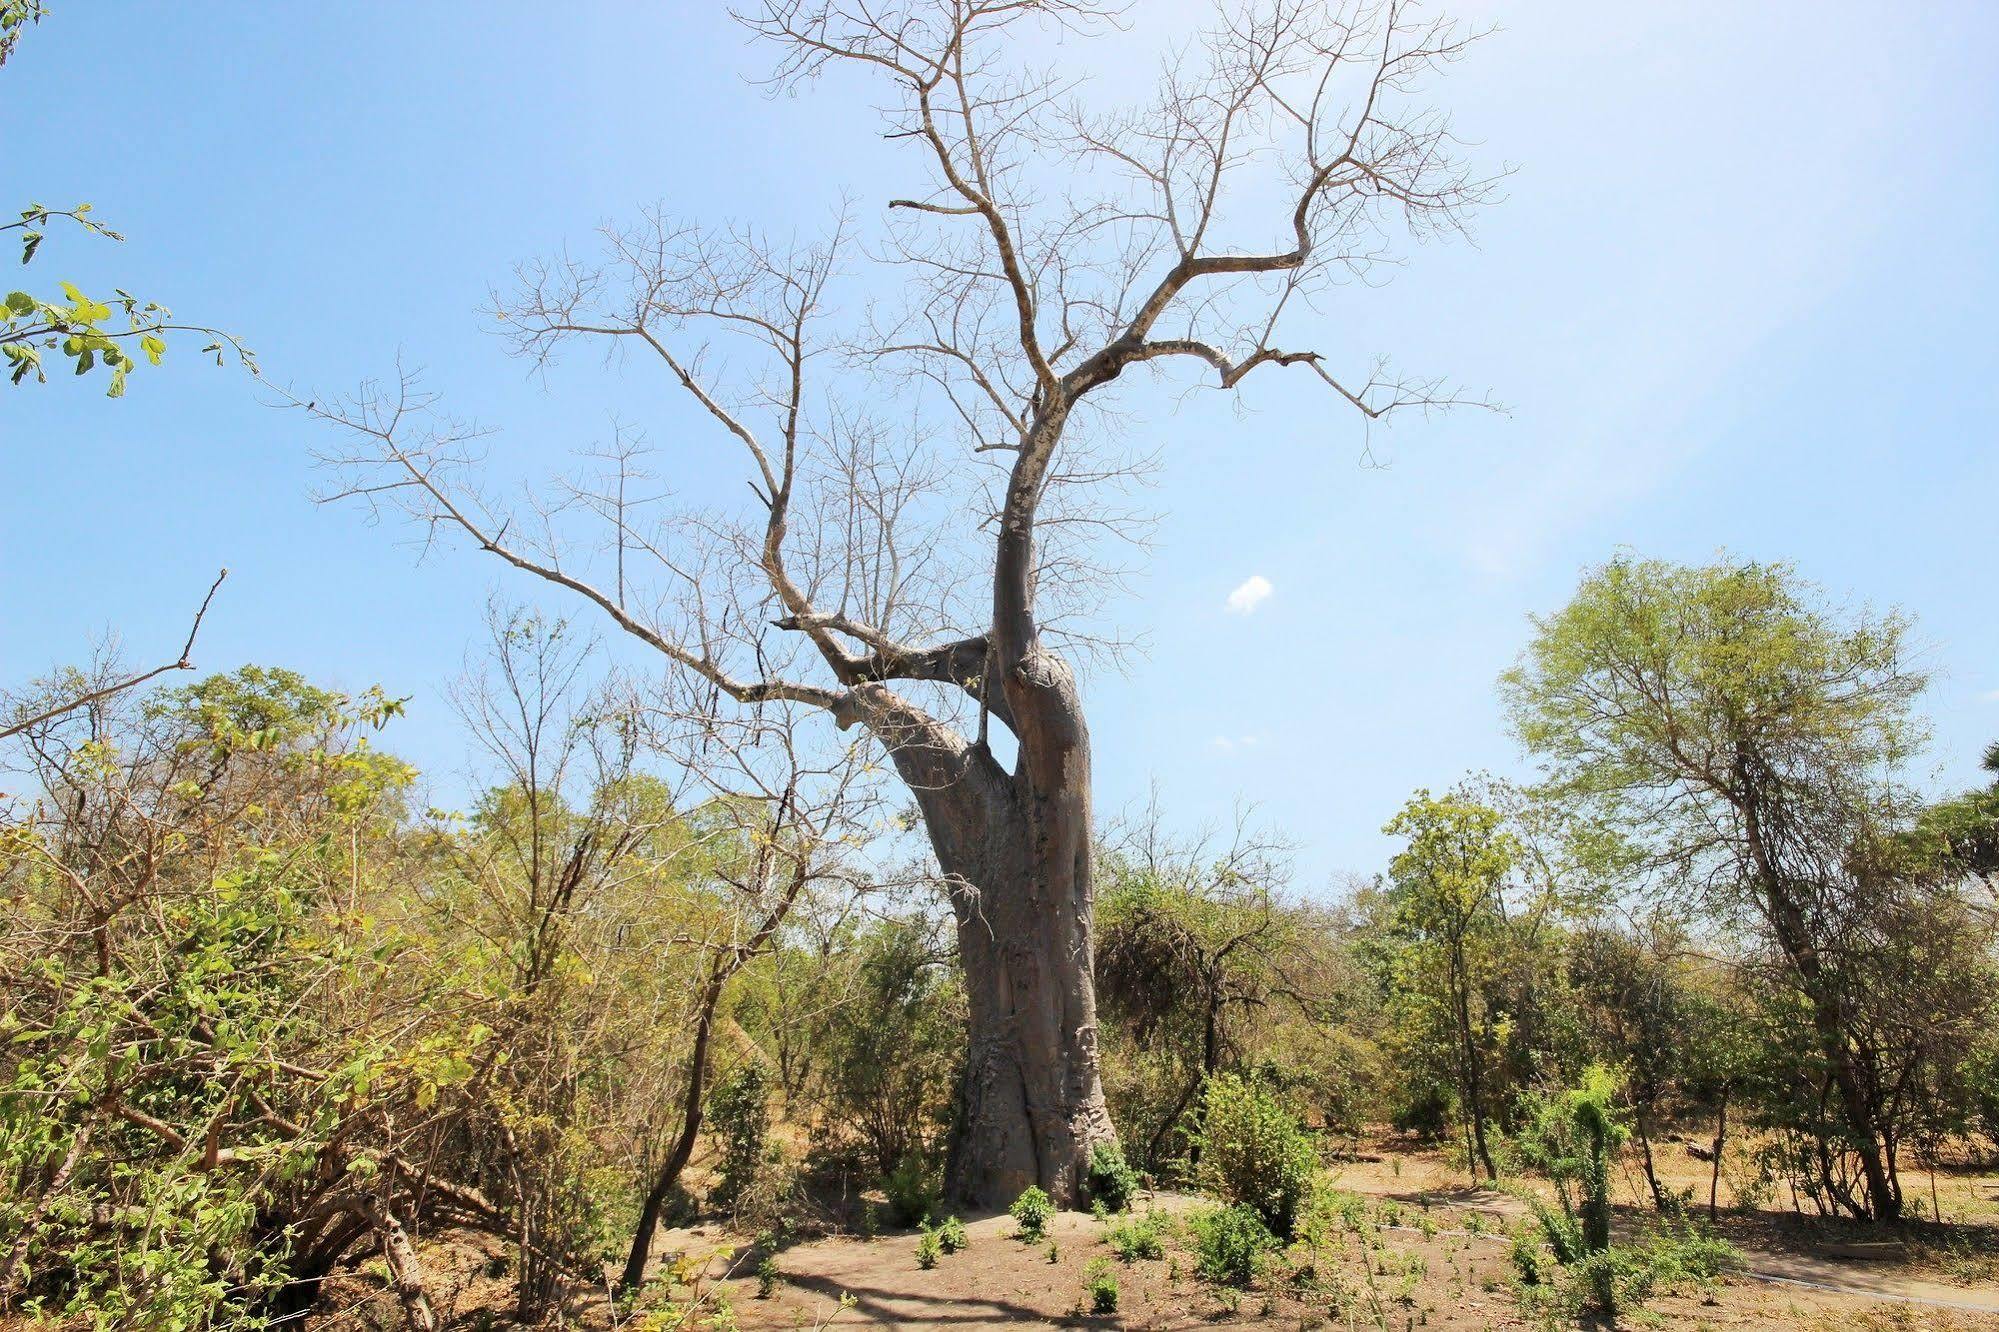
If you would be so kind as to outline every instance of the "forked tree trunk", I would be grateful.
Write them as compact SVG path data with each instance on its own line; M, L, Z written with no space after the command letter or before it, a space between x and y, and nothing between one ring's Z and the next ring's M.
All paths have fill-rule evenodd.
M1092 1148L1117 1141L1100 1084L1093 968L1092 832L1089 751L1078 691L1068 667L1030 637L1009 668L1001 633L992 669L1005 690L992 707L1019 740L1020 757L1013 772L1003 771L984 742L939 744L935 729L914 730L925 742L899 744L894 722L883 723L895 763L917 799L940 867L950 883L969 1010L967 1057L947 1163L947 1188L953 1196L975 1205L1005 1206L1030 1184L1044 1188L1060 1206L1078 1203Z
M969 742L888 692L870 691L860 706L919 804L938 864L950 881L969 1008L967 1059L947 1168L947 1189L973 1205L1004 1205L1033 1183L1065 1207L1079 1202L1092 1148L1116 1142L1099 1075L1093 957L1091 754L1080 691L1072 670L1041 638L1035 615L1034 512L1072 400L1052 383L1047 400L1024 435L999 520L993 583L993 620L970 686L982 703L978 736ZM986 741L988 722L1010 728L1019 756L1011 773L1000 767Z

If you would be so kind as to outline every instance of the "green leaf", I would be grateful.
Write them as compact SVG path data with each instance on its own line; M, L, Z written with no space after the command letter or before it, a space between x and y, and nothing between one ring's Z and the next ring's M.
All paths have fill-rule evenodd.
M25 316L30 314L38 307L35 299L27 293L18 290L8 293L5 306L16 316Z

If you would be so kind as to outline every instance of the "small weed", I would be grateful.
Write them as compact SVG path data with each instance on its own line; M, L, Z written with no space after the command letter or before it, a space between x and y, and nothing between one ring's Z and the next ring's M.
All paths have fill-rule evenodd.
M1091 1312L1099 1314L1113 1313L1118 1309L1120 1291L1117 1280L1110 1270L1110 1264L1104 1259L1098 1258L1091 1261L1085 1268L1085 1284Z
M1055 1213L1052 1202L1047 1193L1037 1186L1031 1185L1020 1194L1008 1211L1016 1224L1015 1237L1025 1242L1040 1242L1047 1223Z

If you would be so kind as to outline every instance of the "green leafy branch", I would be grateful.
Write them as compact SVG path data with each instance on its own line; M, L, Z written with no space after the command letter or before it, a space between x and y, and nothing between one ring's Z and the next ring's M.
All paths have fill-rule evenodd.
M110 372L109 397L122 397L127 375L141 357L154 366L161 363L171 333L199 334L209 340L202 350L222 365L230 354L254 374L257 368L254 353L233 335L207 326L174 322L170 309L118 289L109 303L90 298L70 282L59 282L63 300L48 299L18 290L7 293L0 331L0 354L8 365L10 382L19 386L32 373L38 382L47 382L46 357L57 353L70 359L76 376L85 376L101 364ZM66 219L92 234L122 242L123 236L90 217L91 206L86 202L69 209L53 209L38 203L22 211L18 221L0 224L0 232L21 232L23 265L33 261L52 219Z

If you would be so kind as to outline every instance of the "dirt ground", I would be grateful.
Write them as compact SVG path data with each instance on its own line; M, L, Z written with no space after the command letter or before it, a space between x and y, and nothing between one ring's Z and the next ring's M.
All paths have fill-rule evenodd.
M1333 1170L1335 1185L1369 1199L1369 1226L1337 1237L1310 1283L1277 1280L1238 1295L1196 1280L1185 1234L1170 1234L1162 1258L1121 1264L1106 1243L1106 1225L1084 1214L1058 1215L1044 1244L1022 1243L1006 1215L968 1218L969 1246L926 1271L917 1264L915 1234L829 1235L788 1244L775 1255L775 1284L760 1295L755 1253L739 1237L713 1225L661 1233L654 1274L679 1276L679 1294L699 1288L720 1321L614 1319L603 1295L579 1291L568 1312L568 1326L655 1332L710 1326L754 1332L822 1328L947 1328L957 1332L1016 1327L1331 1329L1437 1329L1447 1332L1548 1326L1520 1308L1504 1232L1527 1213L1526 1203L1512 1193L1473 1188L1439 1153L1383 1138ZM1972 1174L1938 1174L1936 1196L1952 1226L1915 1223L1900 1243L1879 1249L1869 1234L1772 1210L1732 1213L1726 1185L1718 1228L1743 1254L1743 1270L1702 1289L1660 1294L1617 1326L1704 1329L1805 1329L1809 1332L1999 1331L1999 1180ZM490 1240L432 1240L427 1258L448 1328L505 1328L506 1290ZM400 1327L400 1317L365 1271L330 1291L313 1329ZM1657 1155L1668 1186L1707 1192L1707 1166L1667 1144ZM1116 1314L1088 1314L1086 1284L1091 1265L1107 1268L1119 1288ZM1645 1214L1642 1177L1633 1161L1623 1180L1619 1226L1630 1230ZM1200 1203L1182 1195L1154 1195L1139 1204L1179 1215Z

